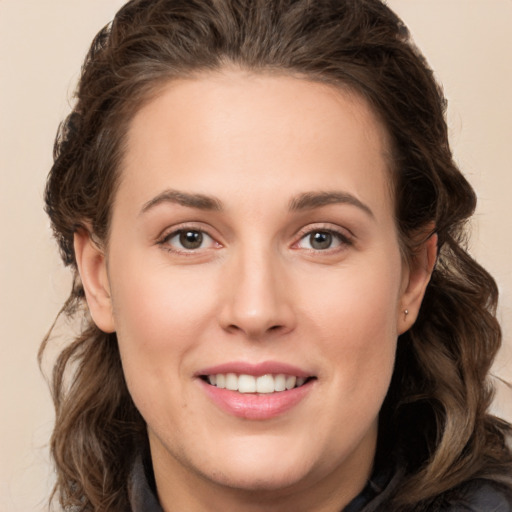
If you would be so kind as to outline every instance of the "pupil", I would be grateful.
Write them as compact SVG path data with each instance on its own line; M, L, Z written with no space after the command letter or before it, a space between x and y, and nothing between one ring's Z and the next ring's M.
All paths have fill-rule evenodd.
M202 233L197 231L185 231L180 234L180 242L183 247L187 249L196 249L200 247L202 243L203 237Z
M311 246L315 249L326 249L330 247L332 243L332 235L327 232L317 232L312 234L310 238L310 242Z

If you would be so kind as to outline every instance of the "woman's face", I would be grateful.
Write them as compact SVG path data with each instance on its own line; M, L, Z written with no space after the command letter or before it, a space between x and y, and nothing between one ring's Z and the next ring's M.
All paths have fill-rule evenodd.
M411 308L410 273L402 263L394 221L386 131L364 101L352 93L297 78L228 71L170 83L135 115L129 130L120 184L116 194L106 261L97 258L98 268L104 267L105 300L98 305L88 292L93 317L103 330L116 330L128 389L147 424L158 489L162 496L166 486L219 489L259 490L262 495L307 488L327 482L343 482L348 499L359 491L369 474L375 449L378 414L392 375L397 335L406 328L405 308Z

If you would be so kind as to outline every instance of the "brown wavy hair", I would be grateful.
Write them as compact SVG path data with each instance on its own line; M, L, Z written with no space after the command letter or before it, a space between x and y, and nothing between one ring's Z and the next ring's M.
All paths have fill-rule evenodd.
M131 0L118 13L112 23L98 33L85 60L73 110L59 129L45 195L46 206L64 263L72 268L75 284L60 314L81 319L80 333L61 352L55 363L51 385L57 415L50 448L57 468L56 496L64 510L124 512L128 507L126 485L133 458L147 443L144 421L133 404L124 380L115 334L105 334L95 326L88 315L73 249L73 233L89 224L98 243L107 243L111 211L127 129L133 115L166 82L233 65L256 72L290 74L351 89L366 99L388 129L394 157L393 176L397 226L405 256L413 258L417 234L434 225L439 239L439 257L415 325L399 338L395 372L381 413L380 444L402 458L403 476L388 505L389 510L419 510L433 503L442 493L474 478L484 478L511 485L512 457L506 441L511 426L487 412L493 395L488 372L502 340L496 317L497 288L491 276L468 255L465 242L466 222L475 209L476 195L453 161L448 141L445 114L446 101L426 61L414 45L403 22L379 0ZM51 335L51 329L40 349L41 358Z

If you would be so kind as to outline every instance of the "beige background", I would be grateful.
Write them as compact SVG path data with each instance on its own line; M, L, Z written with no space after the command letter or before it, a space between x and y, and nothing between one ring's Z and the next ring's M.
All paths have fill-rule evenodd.
M35 362L38 346L67 294L67 272L61 268L55 245L50 239L49 224L42 211L42 193L47 172L50 166L53 138L59 121L65 116L84 54L93 36L112 16L124 0L0 0L0 359L0 512L31 512L45 510L45 500L51 486L52 477L47 455L47 443L52 423L52 407L47 389ZM500 313L504 328L506 346L494 368L497 374L512 380L512 273L510 259L512 248L511 164L512 158L512 33L509 29L512 19L512 0L390 0L389 4L403 17L443 84L449 100L449 122L453 147L458 161L477 190L480 202L474 225L472 251L497 278L502 294ZM502 388L495 409L512 418L512 394Z

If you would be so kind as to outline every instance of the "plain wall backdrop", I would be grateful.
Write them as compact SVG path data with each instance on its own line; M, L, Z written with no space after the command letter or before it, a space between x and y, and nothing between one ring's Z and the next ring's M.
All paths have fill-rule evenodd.
M52 427L53 411L47 386L37 366L36 355L40 342L68 294L69 273L62 268L43 208L43 188L52 160L52 145L58 124L68 112L82 60L93 37L125 1L121 0L0 0L0 401L0 512L32 512L46 510L53 477L48 457L48 440ZM497 279L501 292L500 317L503 325L505 345L495 365L496 375L512 380L512 208L510 194L512 187L512 98L512 33L509 28L512 21L512 0L389 0L389 5L401 15L442 83L449 101L448 121L456 160L478 193L479 205L473 224L472 253ZM512 419L512 392L501 386L494 409L507 418Z

